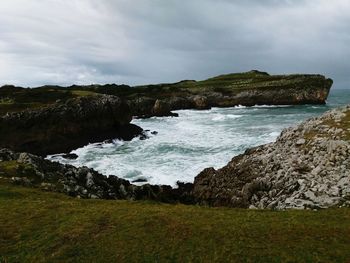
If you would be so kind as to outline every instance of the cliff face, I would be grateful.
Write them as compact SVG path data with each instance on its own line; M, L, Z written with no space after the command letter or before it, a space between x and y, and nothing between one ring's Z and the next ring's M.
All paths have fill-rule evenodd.
M132 118L128 105L119 98L114 96L100 95L69 99L64 102L58 102L42 108L29 110L29 109L16 113L7 113L0 118L0 147L6 147L16 151L25 151L41 155L66 152L93 142L102 141L111 138L120 138L128 140L141 133L142 129L134 125L129 124Z
M259 105L285 105L308 104L324 104L328 96L333 81L321 75L280 75L272 76L266 73L257 71L250 72L224 75L203 81L185 81L173 84L163 84L156 86L144 86L143 89L151 91L147 94L138 89L139 98L129 98L129 102L134 115L140 116L159 115L166 115L172 110L187 109L191 108L196 109L207 109L213 107L230 107L240 105L248 106ZM159 109L160 104L163 105L161 112Z
M275 143L268 144L247 150L245 153L233 158L226 166L220 169L207 168L196 177L194 183L194 197L200 203L216 206L228 206L232 207L281 209L292 208L323 208L335 206L350 206L350 106L344 108L331 111L320 117L309 120L296 127L284 130Z
M10 111L20 111L27 107L35 108L54 103L57 99L64 101L71 98L100 94L104 94L117 96L127 101L133 116L143 117L158 116L175 116L170 111L182 109L208 109L212 107L230 107L238 105L244 105L248 106L265 104L269 105L298 104L324 104L332 84L332 80L320 75L270 75L264 72L251 71L249 72L223 75L201 81L188 80L175 83L131 87L126 85L117 85L113 84L101 85L79 86L74 85L66 88L55 86L47 86L30 89L26 89L10 86L0 87L0 115Z

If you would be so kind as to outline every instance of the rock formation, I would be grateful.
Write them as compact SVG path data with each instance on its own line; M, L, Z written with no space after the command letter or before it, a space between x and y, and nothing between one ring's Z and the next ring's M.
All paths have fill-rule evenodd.
M43 155L66 152L93 142L102 141L108 139L120 138L126 140L130 140L141 133L143 130L135 125L130 124L132 117L130 110L127 104L117 97L108 95L96 95L69 99L64 102L59 102L37 109L30 109L19 112L8 113L0 118L0 147L9 148L16 151L24 151L36 154Z
M35 107L55 102L57 100L65 101L70 98L100 94L114 95L125 100L128 104L133 116L141 117L162 116L176 116L170 111L184 109L208 109L212 107L230 107L238 105L250 106L254 105L313 104L324 104L333 81L321 75L305 75L300 74L290 75L270 75L265 72L253 71L223 75L201 81L187 80L174 83L131 87L126 85L118 85L114 84L81 86L74 85L66 88L55 86L47 86L30 89L26 89L10 86L0 87L0 99L11 103L0 105L0 114L9 111L18 111L27 107Z
M137 186L132 184L128 181L113 175L106 176L86 167L77 168L70 165L65 165L47 160L29 153L16 153L7 149L0 149L0 176L3 180L7 180L11 183L28 187L35 187L46 191L59 192L64 193L73 197L96 199L117 199L140 200L153 200L171 203L176 202L187 203L185 204L193 203L193 199L191 194L192 188L192 184L179 183L177 188L173 189L172 187L164 185L152 185L146 184L142 186Z
M129 102L134 115L139 116L159 115L159 111L154 109L159 109L161 101L161 116L171 115L171 111L182 109L208 109L212 107L231 107L239 105L249 106L258 105L287 105L310 104L324 104L328 96L333 81L321 75L270 75L264 72L254 71L249 71L251 72L224 75L201 81L184 81L172 84L165 84L144 86L135 88L134 92L138 95L137 99L130 95L125 97Z
M335 206L350 206L350 106L344 108L333 110L320 117L306 121L296 127L285 129L279 137L276 142L250 149L243 154L235 157L223 168L216 170L212 168L208 168L201 172L194 180L194 197L199 203L217 206L223 206L266 209L311 208L325 208Z

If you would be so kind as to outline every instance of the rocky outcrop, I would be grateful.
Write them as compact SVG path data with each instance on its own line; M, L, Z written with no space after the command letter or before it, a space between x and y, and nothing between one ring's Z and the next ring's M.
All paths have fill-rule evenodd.
M142 133L142 129L134 125L130 124L132 117L129 107L125 102L116 96L104 95L95 95L70 99L64 102L60 102L37 109L28 110L12 113L8 113L0 118L0 147L9 148L16 151L24 151L36 154L43 155L66 152L93 142L102 141L111 138L117 138L129 140Z
M35 187L47 191L59 192L64 193L73 197L96 199L117 199L140 200L153 200L171 203L179 202L189 204L194 202L191 194L192 188L192 184L178 183L178 188L174 189L172 187L164 185L151 185L147 184L140 186L133 185L128 181L113 175L106 176L86 167L81 167L77 168L70 165L65 165L47 160L29 153L16 153L7 149L0 149L0 176L2 180L6 179L11 183L28 187ZM10 170L5 168L10 166Z
M209 109L212 107L231 107L239 105L247 106L260 105L287 105L310 104L324 104L328 96L333 81L321 75L270 75L264 72L254 71L249 72L224 75L202 81L187 81L171 84L150 85L139 88L135 88L135 94L142 94L142 97L132 98L125 96L129 101L133 114L140 117L159 116L172 116L171 111L183 109Z
M185 109L208 109L212 107L230 107L239 105L250 106L254 105L313 104L324 104L332 84L332 80L320 75L305 75L300 74L290 75L270 75L265 72L253 71L223 75L201 81L188 80L172 83L131 87L126 85L119 85L113 84L81 86L75 85L65 88L57 86L46 86L30 89L21 88L12 86L4 86L0 88L0 101L7 102L0 105L0 115L9 112L17 112L26 108L33 108L54 103L56 100L65 101L72 98L101 94L114 95L126 101L129 106L132 116L144 118L155 116L177 116L170 111Z
M279 137L276 142L250 149L243 154L235 157L223 168L216 170L212 168L208 168L203 171L195 178L193 195L199 203L217 206L222 206L265 209L309 208L313 209L337 206L350 206L350 106L344 108L333 110L320 117L306 121L296 127L285 129Z
M160 117L171 116L176 117L179 115L176 113L172 113L171 110L171 106L166 102L162 100L157 99L155 102L153 107L151 111L151 116L155 116Z

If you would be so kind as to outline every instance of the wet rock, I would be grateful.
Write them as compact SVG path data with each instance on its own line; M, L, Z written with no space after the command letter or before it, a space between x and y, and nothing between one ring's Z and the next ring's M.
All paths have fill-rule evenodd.
M139 178L132 181L134 183L140 183L147 182L147 179L143 178Z
M66 159L74 160L78 158L78 155L73 153L68 153L70 154L65 154L61 156Z
M0 153L5 161L10 159L18 163L17 173L21 176L9 178L12 183L28 187L37 187L43 190L48 191L61 192L73 197L99 199L119 199L142 200L152 200L173 203L181 202L182 203L195 203L192 194L193 184L178 182L178 188L173 188L169 186L153 185L148 184L141 186L137 186L132 184L127 180L119 178L113 175L107 176L101 174L87 167L81 167L77 168L70 165L65 165L47 160L29 153L15 153L7 149L0 149Z

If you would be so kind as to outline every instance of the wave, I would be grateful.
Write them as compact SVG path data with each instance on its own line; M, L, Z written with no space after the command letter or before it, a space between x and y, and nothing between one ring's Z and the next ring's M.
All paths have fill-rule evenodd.
M233 107L239 109L254 108L280 108L293 107L293 105L267 105L263 104L265 105L259 105L249 106L237 105L239 106L235 106Z
M293 105L256 105L252 106L252 108L282 108L293 107Z
M223 121L229 119L237 119L243 117L243 115L229 114L215 114L213 118L212 117L212 121Z

